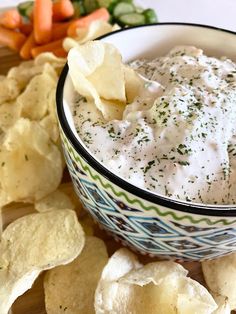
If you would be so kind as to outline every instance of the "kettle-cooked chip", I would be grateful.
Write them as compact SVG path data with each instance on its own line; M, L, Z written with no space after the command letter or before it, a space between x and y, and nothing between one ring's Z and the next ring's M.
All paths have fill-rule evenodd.
M43 198L38 201L36 201L35 205L35 209L40 212L43 212L54 209L70 209L74 210L75 207L68 195L63 192L59 190L57 190L55 191Z
M76 314L78 313L83 314L90 314L95 313L94 308L94 293L103 268L108 260L108 256L105 244L101 239L94 237L86 237L85 245L80 255L71 263L65 266L59 266L47 272L44 282L45 300L46 310L48 314L57 314L61 313Z
M113 45L96 41L93 41L71 49L68 56L69 73L72 79L76 91L80 94L94 101L98 109L102 112L105 119L108 119L109 112L111 112L110 116L114 115L113 119L116 118L121 118L121 116L125 106L126 97L125 92L125 85L124 68L121 61L121 56L118 51ZM112 67L112 73L109 71Z
M20 93L20 88L18 83L16 79L5 77L0 81L0 105L6 102L8 102L14 100Z
M105 21L99 20L94 20L89 26L89 27L82 28L78 28L76 31L77 35L75 38L72 38L68 37L64 39L63 44L63 48L67 51L68 51L72 48L77 46L79 44L85 43L85 42L93 40L107 33L120 29L120 28L117 24L113 25Z
M49 212L27 215L18 219L9 225L2 234L0 246L0 314L7 314L11 306L15 299L31 287L34 281L43 270L50 269L56 266L69 263L75 259L81 251L84 245L84 233L77 219L76 213L71 210L54 210Z
M231 309L232 310L236 309L236 295L235 291L236 287L236 253L232 253L232 254L225 256L212 260L202 261L202 267L203 273L206 283L214 297L222 296L223 298L227 298Z
M95 294L95 308L97 314L119 313L120 314L132 313L139 314L143 313L174 314L178 313L185 314L212 314L217 307L216 303L205 287L204 287L197 282L187 277L187 271L179 264L172 262L155 262L143 266L137 263L133 254L126 250L122 249L117 251L109 260L102 273L102 275ZM134 265L135 260L136 266Z
M63 164L62 155L58 147L50 140L49 136L43 128L35 121L31 121L21 118L7 131L2 144L0 154L0 206L3 206L5 202L17 201L34 202L44 197L56 189L61 181L63 170Z
M64 58L60 58L55 56L53 53L49 52L44 52L46 53L42 53L37 56L34 61L35 66L41 66L39 65L49 64L56 70L57 74L61 74L60 73L66 62L66 59Z
M56 79L53 79L49 73L45 72L44 73L37 75L30 81L25 90L17 99L17 103L21 104L22 110L22 116L34 120L39 120L43 118L46 114L50 105L48 103L52 100L51 93L55 93L56 87Z
M49 114L44 117L44 118L40 120L39 124L45 129L48 134L50 138L54 143L58 143L59 141L59 133L58 124L56 120L55 119L53 114Z
M21 113L21 106L22 105L18 104L15 100L11 102L7 102L0 105L0 132L2 129L5 133L20 117Z

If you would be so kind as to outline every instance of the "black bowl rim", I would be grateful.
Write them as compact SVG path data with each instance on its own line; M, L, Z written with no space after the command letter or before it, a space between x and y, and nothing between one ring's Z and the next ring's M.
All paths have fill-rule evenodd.
M194 203L190 203L180 200L176 200L147 191L135 186L109 171L107 168L100 163L92 156L89 153L80 143L73 133L67 121L63 104L63 97L64 85L68 72L68 64L66 63L61 73L58 83L56 93L57 114L61 126L65 134L74 148L88 164L104 177L122 189L138 197L153 203L157 206L163 206L174 210L178 212L200 215L211 217L215 216L220 217L236 217L236 205L214 205ZM155 26L159 27L167 25L174 26L186 26L204 28L210 29L231 34L236 35L236 32L212 26L192 23L166 22L164 23L155 23L144 25L136 26L124 29L121 29L111 33L106 34L98 38L99 40L110 36L117 33L129 31L129 29L148 27Z

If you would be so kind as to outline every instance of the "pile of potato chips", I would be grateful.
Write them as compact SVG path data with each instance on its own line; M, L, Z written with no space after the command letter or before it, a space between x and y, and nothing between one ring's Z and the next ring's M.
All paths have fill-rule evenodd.
M65 63L65 59L60 59L49 53L46 53L39 56L33 61L24 62L20 65L11 69L6 76L1 78L0 85L0 142L1 146L0 155L0 207L14 201L30 202L34 202L44 197L57 188L61 182L64 164L60 146L58 129L55 110L55 92L59 74Z
M83 209L73 190L72 183L61 185L64 163L59 140L59 134L55 112L55 92L58 78L65 61L47 53L39 56L33 61L24 62L17 67L11 69L6 76L0 76L0 207L3 212L18 210L18 219L6 222L0 235L0 314L7 314L15 300L31 287L41 272L46 271L44 278L45 308L48 314L68 313L73 314L153 314L225 314L236 308L235 286L236 278L236 254L202 263L203 272L209 292L203 285L187 276L187 270L179 264L171 261L154 261L147 263L141 263L137 256L127 249L118 247L116 251L114 242L110 243L103 237L99 239L96 225ZM109 119L103 88L93 94L93 80L96 76L103 77L98 66L99 62L105 64L102 71L108 71L113 63L121 64L121 58L111 46L94 42L71 51L71 59L76 65L76 60L91 58L91 45L98 59L94 64L90 62L90 68L84 69L75 66L74 80L80 79L85 82L86 92L92 95L103 113L105 118ZM117 66L117 75L123 79L119 82L113 81L120 93L108 96L119 101L120 107L128 96L131 100L135 95L134 89L139 88L139 79L125 67Z

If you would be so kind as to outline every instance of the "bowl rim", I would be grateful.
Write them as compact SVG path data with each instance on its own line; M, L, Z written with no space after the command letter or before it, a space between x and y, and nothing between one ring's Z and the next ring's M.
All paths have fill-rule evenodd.
M57 85L56 96L56 104L59 123L63 131L73 147L90 166L109 181L116 185L120 188L140 198L153 203L157 206L162 206L181 212L205 216L230 217L236 217L236 205L223 205L205 204L188 202L183 200L177 200L148 191L138 187L128 182L110 171L92 156L82 145L76 137L70 127L65 114L63 102L64 86L68 72L68 64L66 63L62 71ZM205 28L231 34L236 36L236 32L229 30L217 27L207 25L191 23L171 22L166 22L162 23L154 23L145 25L141 25L118 30L104 35L97 38L98 40L112 36L117 33L124 32L137 28L141 28L155 26L155 27L168 26L181 26Z

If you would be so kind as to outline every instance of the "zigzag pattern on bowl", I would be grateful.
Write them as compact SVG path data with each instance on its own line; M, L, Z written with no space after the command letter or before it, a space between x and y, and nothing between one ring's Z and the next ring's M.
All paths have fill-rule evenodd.
M220 219L214 216L212 220L203 216L183 213L176 213L168 208L151 206L143 201L109 182L88 165L78 154L71 145L61 130L61 134L63 142L63 147L67 165L77 193L84 205L95 219L107 230L111 232L125 244L135 248L144 254L147 253L152 256L156 255L175 259L194 260L200 260L212 258L230 253L236 244L236 229L227 226L234 224L236 220L230 219ZM217 229L220 224L221 230Z

